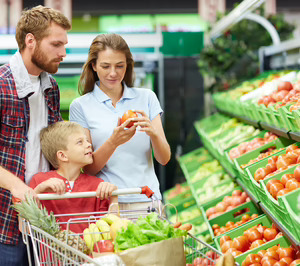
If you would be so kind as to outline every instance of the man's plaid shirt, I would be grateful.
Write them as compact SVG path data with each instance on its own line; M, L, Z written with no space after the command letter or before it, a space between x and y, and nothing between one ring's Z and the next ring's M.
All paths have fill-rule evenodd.
M28 128L29 128L30 116L28 97L22 98L18 98L14 79L9 64L0 67L0 117L1 121L0 128L0 165L24 181L25 171L25 151ZM9 244L17 244L19 235L17 214L11 207L12 203L11 199L12 195L7 189L0 188L0 243ZM45 90L45 99L48 106L48 124L52 124L62 119L60 113L60 99L58 86L55 80L51 77L50 77L52 88Z

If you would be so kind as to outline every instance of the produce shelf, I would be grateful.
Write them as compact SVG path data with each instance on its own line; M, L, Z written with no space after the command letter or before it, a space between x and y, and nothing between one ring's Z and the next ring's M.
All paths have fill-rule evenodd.
M289 135L289 130L278 128L274 126L268 124L264 122L260 122L261 129L262 128L268 130L274 133L279 136L285 137L286 138L290 138Z
M295 248L296 249L299 251L300 251L300 242L295 239L286 229L282 224L278 222L278 221L269 211L262 203L259 203L260 207L264 213L268 216L277 227L288 239Z
M298 141L296 142L300 142L300 133L294 132L290 132L288 133L290 138L293 140Z
M246 124L252 125L257 128L261 129L261 127L259 121L256 121L244 116L240 116L235 114L233 114L222 110L216 109L220 112L231 117L234 117L238 119L243 122L248 123Z

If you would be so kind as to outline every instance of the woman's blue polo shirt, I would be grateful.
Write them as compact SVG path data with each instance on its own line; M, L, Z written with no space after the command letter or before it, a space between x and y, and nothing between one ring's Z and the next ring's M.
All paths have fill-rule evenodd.
M162 109L155 93L149 89L127 87L124 83L124 91L122 97L114 108L110 98L95 84L93 91L82 96L74 100L70 107L70 120L78 123L89 130L91 135L94 150L97 150L112 134L114 129L117 125L119 119L128 109L139 110L143 110L149 117L151 121L158 115L163 113ZM161 200L161 194L159 188L159 183L154 169L150 137L144 132L137 131L132 139L117 148L105 166L97 176L108 182L115 184L119 188L127 188L147 186L153 190L156 196ZM119 202L141 202L150 200L144 195L119 196Z

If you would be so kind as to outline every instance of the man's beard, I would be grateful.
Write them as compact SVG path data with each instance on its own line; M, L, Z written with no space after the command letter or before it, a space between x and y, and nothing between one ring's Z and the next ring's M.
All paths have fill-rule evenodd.
M54 64L53 63L58 61L56 60L54 60L48 61L48 59L45 53L41 50L39 45L38 45L35 50L33 55L32 56L31 60L33 64L34 64L39 68L46 72L50 73L51 74L55 74L58 70L58 66L60 65Z

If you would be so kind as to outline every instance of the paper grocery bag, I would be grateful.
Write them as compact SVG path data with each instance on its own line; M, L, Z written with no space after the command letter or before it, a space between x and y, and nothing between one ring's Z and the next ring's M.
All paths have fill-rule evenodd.
M126 265L127 266L186 266L186 261L184 252L183 239L182 237L178 238L172 238L170 239L152 243L141 246L135 248L129 249L118 254Z

